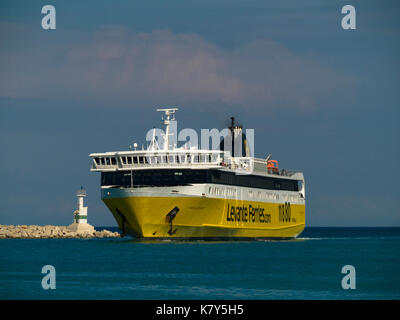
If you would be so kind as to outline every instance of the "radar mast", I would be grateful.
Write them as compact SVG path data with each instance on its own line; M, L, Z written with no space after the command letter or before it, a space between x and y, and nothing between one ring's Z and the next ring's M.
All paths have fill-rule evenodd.
M165 118L165 120L163 116L162 118L162 122L165 126L165 129L164 144L163 148L166 152L169 148L169 143L170 129L169 131L170 123L171 121L175 121L175 111L179 110L177 109L179 108L161 108L157 109L157 111L162 112L164 112Z

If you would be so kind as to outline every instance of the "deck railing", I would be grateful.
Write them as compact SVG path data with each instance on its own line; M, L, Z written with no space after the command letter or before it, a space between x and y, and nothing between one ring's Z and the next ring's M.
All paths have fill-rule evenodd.
M196 151L188 150L175 152L137 152L137 151L122 153L123 152L99 154L91 154L92 161L92 170L107 170L152 168L157 167L169 168L176 167L201 167L220 166L223 161L224 155L222 151L214 151L200 150Z
M249 157L231 157L229 152L210 150L180 150L176 152L172 151L167 152L137 151L107 153L91 154L92 162L91 171L98 171L134 170L139 169L166 168L224 168L232 170L239 174L247 174L251 173L266 174L270 174L289 177L300 171L288 170L283 169L273 171L267 167L267 160Z

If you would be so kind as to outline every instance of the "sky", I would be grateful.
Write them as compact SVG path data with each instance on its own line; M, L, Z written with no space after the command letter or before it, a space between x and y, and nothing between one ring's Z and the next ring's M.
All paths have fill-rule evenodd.
M117 226L100 198L100 173L90 172L89 153L125 150L134 142L144 145L146 132L154 126L161 127L160 114L155 111L157 107L178 106L178 129L224 128L232 115L245 127L255 129L255 156L265 158L269 153L283 168L303 170L307 191L306 226L400 226L399 174L398 163L399 156L400 10L397 1L266 1L207 1L5 1L0 3L0 191L1 195L0 224L66 225L71 223L76 204L75 192L82 184L87 190L88 220L94 226ZM41 8L48 3L56 8L56 30L43 30ZM343 5L352 4L356 10L356 30L344 30L341 26Z

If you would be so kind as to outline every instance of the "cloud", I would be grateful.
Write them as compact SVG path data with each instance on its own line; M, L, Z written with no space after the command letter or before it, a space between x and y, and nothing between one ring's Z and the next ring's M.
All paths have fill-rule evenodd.
M30 29L8 24L0 24L0 39L3 44L0 53L1 72L0 77L0 96L6 97L27 98L31 97L81 100L94 102L115 103L145 102L151 104L162 104L178 102L186 104L195 103L209 104L220 103L226 105L259 108L287 107L301 109L315 108L325 99L342 93L354 82L351 77L343 73L322 66L315 62L300 56L272 40L262 39L244 44L236 49L223 49L195 34L181 33L173 33L167 30L157 30L147 33L137 33L130 30L114 26L100 28L95 32L86 32L83 36L77 31L49 31L58 36L48 36L45 31L34 32Z

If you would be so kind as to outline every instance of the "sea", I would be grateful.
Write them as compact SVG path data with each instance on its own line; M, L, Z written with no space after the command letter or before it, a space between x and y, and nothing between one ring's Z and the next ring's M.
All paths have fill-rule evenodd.
M260 300L309 299L313 300L372 299L400 299L400 228L326 228L308 227L297 239L285 241L142 241L130 238L74 239L0 239L0 299L52 299L93 299L198 300ZM51 266L53 279L45 266ZM347 288L350 282L354 288ZM112 231L117 228L105 228Z

